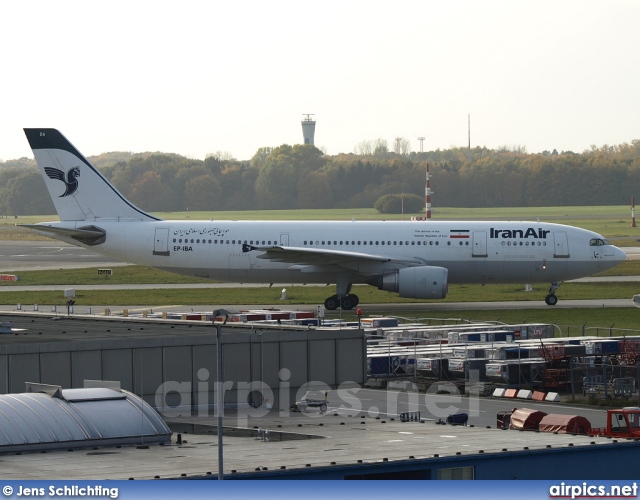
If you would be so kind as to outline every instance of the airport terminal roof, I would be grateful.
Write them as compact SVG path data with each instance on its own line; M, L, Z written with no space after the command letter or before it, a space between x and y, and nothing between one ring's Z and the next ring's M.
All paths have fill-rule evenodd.
M432 422L407 422L340 412L321 415L310 410L309 415L295 413L288 416L269 415L249 422L245 428L225 427L224 446L225 476L230 479L259 478L341 478L356 474L378 473L404 467L415 471L486 463L485 469L477 468L477 479L576 477L586 474L593 478L616 477L612 467L623 475L629 472L624 467L633 467L633 461L623 467L609 457L637 453L639 442L562 434L508 431L467 426L436 425ZM134 446L96 450L78 450L74 453L53 452L57 460L51 460L53 454L7 455L2 457L3 479L129 479L216 478L217 452L214 418L182 417L171 424L174 434L170 444L140 449ZM227 414L225 424L234 426L239 415ZM271 430L268 440L263 440L264 432L267 427ZM582 457L586 460L581 465L577 457ZM178 432L183 440L178 442Z
M25 313L21 314L1 313L0 320L5 324L11 324L11 333L0 333L0 343L13 344L52 342L67 342L71 340L109 340L139 338L154 338L170 336L182 336L186 333L195 335L200 334L215 336L215 331L210 322L180 322L168 320L139 319L97 315L74 315L70 316L45 313ZM180 330L176 327L180 323Z
M169 442L171 432L158 413L140 398L130 392L103 387L76 389L62 389L58 386L38 384L29 384L27 393L0 395L0 453L35 451L54 449L66 449L91 446L112 446L130 444Z
M0 312L0 321L5 327L0 330L0 352L2 345L44 343L95 340L143 339L149 341L172 337L183 337L187 335L211 336L215 338L216 331L211 321L166 319L94 315L72 315L17 311L15 312ZM223 333L248 333L258 328L262 331L270 329L277 331L309 331L306 326L297 326L242 323L229 323L224 326Z

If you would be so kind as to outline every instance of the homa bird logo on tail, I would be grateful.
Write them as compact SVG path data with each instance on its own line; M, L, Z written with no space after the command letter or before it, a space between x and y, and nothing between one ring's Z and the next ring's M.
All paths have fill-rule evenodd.
M65 185L66 189L64 193L59 197L65 197L75 193L78 188L78 183L77 179L80 175L80 167L74 167L68 170L65 180L65 175L63 171L56 168L50 167L44 167L45 172L49 178L58 180L62 181Z

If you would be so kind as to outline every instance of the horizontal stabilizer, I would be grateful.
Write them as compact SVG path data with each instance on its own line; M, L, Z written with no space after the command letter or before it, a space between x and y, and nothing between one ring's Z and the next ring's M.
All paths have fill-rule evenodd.
M16 226L23 227L44 233L50 233L53 238L59 236L71 238L81 243L91 246L103 243L106 239L106 232L103 230L95 226L87 226L79 228L68 228L53 226L42 224L16 224Z

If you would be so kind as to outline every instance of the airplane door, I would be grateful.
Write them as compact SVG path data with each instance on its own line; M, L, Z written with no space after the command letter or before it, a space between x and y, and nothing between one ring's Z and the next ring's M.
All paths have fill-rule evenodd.
M169 256L170 254L168 246L169 238L169 228L159 228L155 230L154 246L153 255Z
M554 231L554 246L555 244L554 253L554 258L570 258L569 252L568 245L567 233L563 231Z
M473 231L473 246L472 257L487 257L487 233L484 231Z
M282 233L280 236L280 245L283 246L289 246L289 234L287 233Z

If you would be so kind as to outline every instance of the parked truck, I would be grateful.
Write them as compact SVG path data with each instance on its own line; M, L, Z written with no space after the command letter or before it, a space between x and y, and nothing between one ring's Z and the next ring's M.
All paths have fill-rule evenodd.
M524 408L515 408L510 411L498 411L497 416L497 427L502 429L535 430L542 432L585 434L593 436L599 436L629 438L640 438L640 407L625 407L627 408L607 410L607 426L600 428L591 427L590 422L584 417L576 415L554 414L547 414L540 411Z
M628 407L627 408L607 410L607 426L604 428L592 428L590 434L596 436L620 437L629 438L640 438L640 407Z

